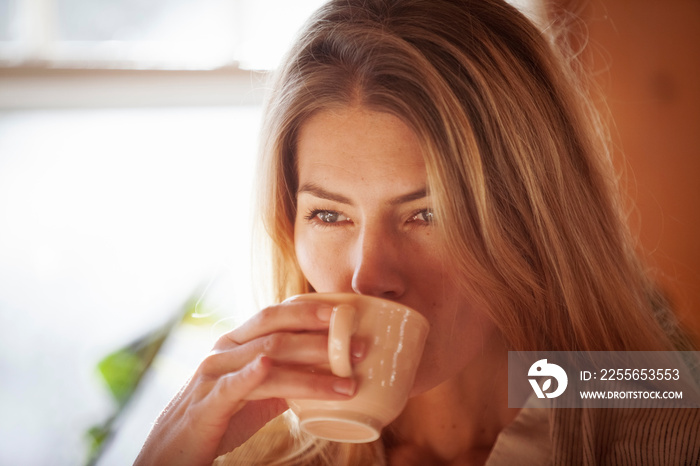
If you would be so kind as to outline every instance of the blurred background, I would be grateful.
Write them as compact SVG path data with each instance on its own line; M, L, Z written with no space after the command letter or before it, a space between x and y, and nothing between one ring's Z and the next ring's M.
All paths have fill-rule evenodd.
M267 78L300 26L321 1L241 0L0 0L0 465L131 465L153 421L221 333L242 321L257 309L251 289L251 192L261 110Z
M251 192L261 113L267 78L305 18L322 1L246 0L0 0L0 465L132 464L152 422L218 336L255 312L250 254ZM700 208L700 130L700 3L694 0L611 0L540 2L522 0L515 3L536 18L567 12L575 16L588 44L585 55L617 125L612 128L617 165L624 171L633 227L662 285L678 310L679 318L696 332L700 327Z

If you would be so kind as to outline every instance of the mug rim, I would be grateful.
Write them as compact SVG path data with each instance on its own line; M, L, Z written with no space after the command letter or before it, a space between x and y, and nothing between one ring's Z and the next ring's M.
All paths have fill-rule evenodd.
M283 303L297 302L306 300L311 301L333 301L334 297L346 298L350 300L359 301L370 301L382 303L387 307L393 307L408 310L413 317L421 321L421 325L427 326L429 330L430 325L428 320L422 313L408 305L395 301L371 295L362 294L347 292L311 292L294 295L284 300Z

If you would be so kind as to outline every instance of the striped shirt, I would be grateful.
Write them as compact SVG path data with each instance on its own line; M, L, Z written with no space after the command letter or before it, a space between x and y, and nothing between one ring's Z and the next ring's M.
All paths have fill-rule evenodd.
M487 466L498 466L515 464L542 465L574 465L578 466L609 465L613 466L660 465L700 465L700 409L682 408L627 408L605 409L584 408L568 409L539 409L526 407L522 409L516 420L500 434L487 462Z

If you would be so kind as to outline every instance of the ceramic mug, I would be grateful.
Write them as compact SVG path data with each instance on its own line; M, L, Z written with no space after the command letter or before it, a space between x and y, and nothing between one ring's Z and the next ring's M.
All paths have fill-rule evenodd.
M370 442L379 438L382 429L396 418L404 408L411 390L429 329L429 324L426 318L416 311L402 304L374 297L349 293L312 293L295 296L289 300L323 301L333 306L329 330L328 352L330 364L322 368L342 377L354 377L357 383L357 393L352 399L339 401L293 399L287 401L292 411L298 416L301 430L317 437L340 442L359 443ZM355 364L351 364L350 343L351 339L363 341L366 348L366 358Z

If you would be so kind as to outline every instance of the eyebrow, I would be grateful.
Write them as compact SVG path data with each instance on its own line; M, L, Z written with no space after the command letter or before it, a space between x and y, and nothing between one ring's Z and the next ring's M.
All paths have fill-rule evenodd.
M303 193L307 193L319 198L333 201L349 205L353 205L352 200L347 197L340 194L331 192L321 187L314 183L310 182L303 185L298 189L297 194ZM393 206L402 204L427 197L429 192L426 188L422 188L415 191L402 195L396 197L389 200L388 204Z

